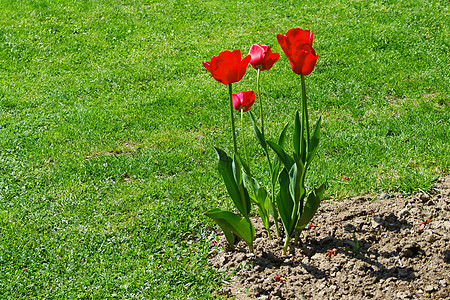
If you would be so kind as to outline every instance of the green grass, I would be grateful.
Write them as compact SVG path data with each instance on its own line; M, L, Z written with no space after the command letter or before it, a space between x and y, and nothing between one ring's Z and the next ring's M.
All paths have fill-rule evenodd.
M247 3L240 1L90 1L0 0L0 293L4 299L43 298L120 298L189 299L208 298L224 277L206 263L215 226L200 213L209 208L231 206L216 170L213 145L231 150L227 89L212 79L201 63L224 50L241 49L245 54L253 43L269 44L275 52L282 52L276 41L276 35L294 27L310 28L314 33L314 46L320 57L314 72L306 78L311 121L323 116L323 140L310 174L309 184L328 182L328 197L336 197L395 190L407 193L427 188L439 177L450 172L449 95L450 36L448 1L330 1L262 1ZM293 114L300 100L300 80L290 69L287 59L283 54L272 70L262 73L268 133L274 139L286 122L293 123ZM255 88L255 71L249 68L244 80L234 85L235 91ZM263 170L265 163L254 139L249 151L254 152L253 168ZM342 175L349 177L348 182L341 182Z

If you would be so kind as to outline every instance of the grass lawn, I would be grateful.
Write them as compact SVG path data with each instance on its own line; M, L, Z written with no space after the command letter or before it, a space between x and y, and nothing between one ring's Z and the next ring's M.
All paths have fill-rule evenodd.
M430 187L435 179L450 172L450 72L449 1L376 0L286 1L199 1L88 0L84 1L0 0L0 294L2 299L46 298L119 299L206 299L225 278L223 274L208 266L207 257L216 226L201 213L212 207L232 207L216 168L216 158L211 146L232 150L228 113L227 88L214 80L202 64L221 51L239 49L245 54L253 43L267 44L282 56L271 70L262 74L268 136L275 139L286 122L291 123L301 97L300 80L290 69L289 63L276 40L276 35L295 27L310 29L314 32L314 47L319 57L315 70L306 78L310 119L323 118L321 147L310 171L309 184L327 182L327 197L332 198L394 190L408 193ZM236 91L256 88L256 73L250 66L243 80L233 86ZM266 162L253 136L251 151L255 169L263 169Z

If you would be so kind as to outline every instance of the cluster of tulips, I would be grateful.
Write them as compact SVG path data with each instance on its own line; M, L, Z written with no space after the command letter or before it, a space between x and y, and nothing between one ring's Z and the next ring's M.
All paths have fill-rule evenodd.
M291 238L295 238L295 245L299 242L300 234L315 214L323 197L324 185L308 190L305 184L306 173L317 150L319 142L321 117L310 132L306 96L305 76L309 75L314 69L318 56L312 46L313 38L312 32L298 28L288 30L286 35L277 34L277 39L290 63L292 70L301 77L302 97L300 111L296 111L292 136L293 151L284 149L288 128L288 123L282 130L277 141L267 140L265 136L263 108L260 89L260 72L270 70L280 57L280 53L273 53L269 46L257 44L252 45L248 55L242 59L240 50L224 51L207 62L203 62L204 66L218 82L228 86L230 103L230 116L234 151L232 158L219 148L214 148L219 160L218 168L230 196L238 213L223 210L216 208L205 212L206 216L210 217L220 226L231 248L234 249L236 236L245 241L249 247L249 251L253 254L254 227L249 217L252 205L256 205L269 239L271 239L270 216L272 216L276 229L277 236L280 237L278 218L280 217L284 228L285 238L283 253L285 255L290 243ZM234 109L240 112L242 123L244 113L248 112L252 122L255 135L266 156L270 180L270 193L252 173L244 135L242 133L242 143L243 153L239 152L236 135ZM244 91L233 93L232 84L241 80L246 72L249 63L257 72L257 92L259 100L259 120L256 119L250 110L255 101L256 96L254 91Z

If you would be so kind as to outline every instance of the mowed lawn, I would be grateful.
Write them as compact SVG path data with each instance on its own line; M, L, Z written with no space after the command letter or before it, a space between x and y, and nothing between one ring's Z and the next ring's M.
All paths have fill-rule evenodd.
M313 30L314 47L319 57L315 70L306 79L310 119L323 118L321 145L311 169L308 185L327 182L326 199L338 199L354 195L397 191L407 193L429 188L434 181L450 172L450 54L449 1L376 0L284 1L230 1L59 0L0 0L0 299L208 299L226 278L225 274L209 266L207 260L213 242L222 233L202 213L212 207L231 208L231 203L218 173L213 146L232 150L227 87L216 82L201 64L222 51L240 49L245 56L253 43L267 44L282 56L271 70L262 73L262 92L265 106L267 135L274 140L287 122L291 124L301 96L300 79L293 72L275 37L294 27ZM253 168L264 172L265 160L246 118ZM256 73L250 66L242 81L234 85L234 91L256 89ZM268 177L259 180L266 185Z

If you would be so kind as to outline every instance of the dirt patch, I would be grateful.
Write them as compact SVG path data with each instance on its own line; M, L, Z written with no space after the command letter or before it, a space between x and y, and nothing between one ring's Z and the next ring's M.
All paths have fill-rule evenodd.
M450 175L429 191L407 196L398 194L360 197L339 201L323 201L320 209L312 221L317 227L306 228L302 234L302 246L291 245L288 256L281 256L282 238L268 241L261 223L254 219L256 238L254 243L255 255L249 254L245 243L240 241L234 252L219 249L226 247L226 241L222 239L214 249L210 262L216 267L227 271L230 275L229 280L214 294L239 299L450 299ZM361 250L355 255L354 235L357 239Z

